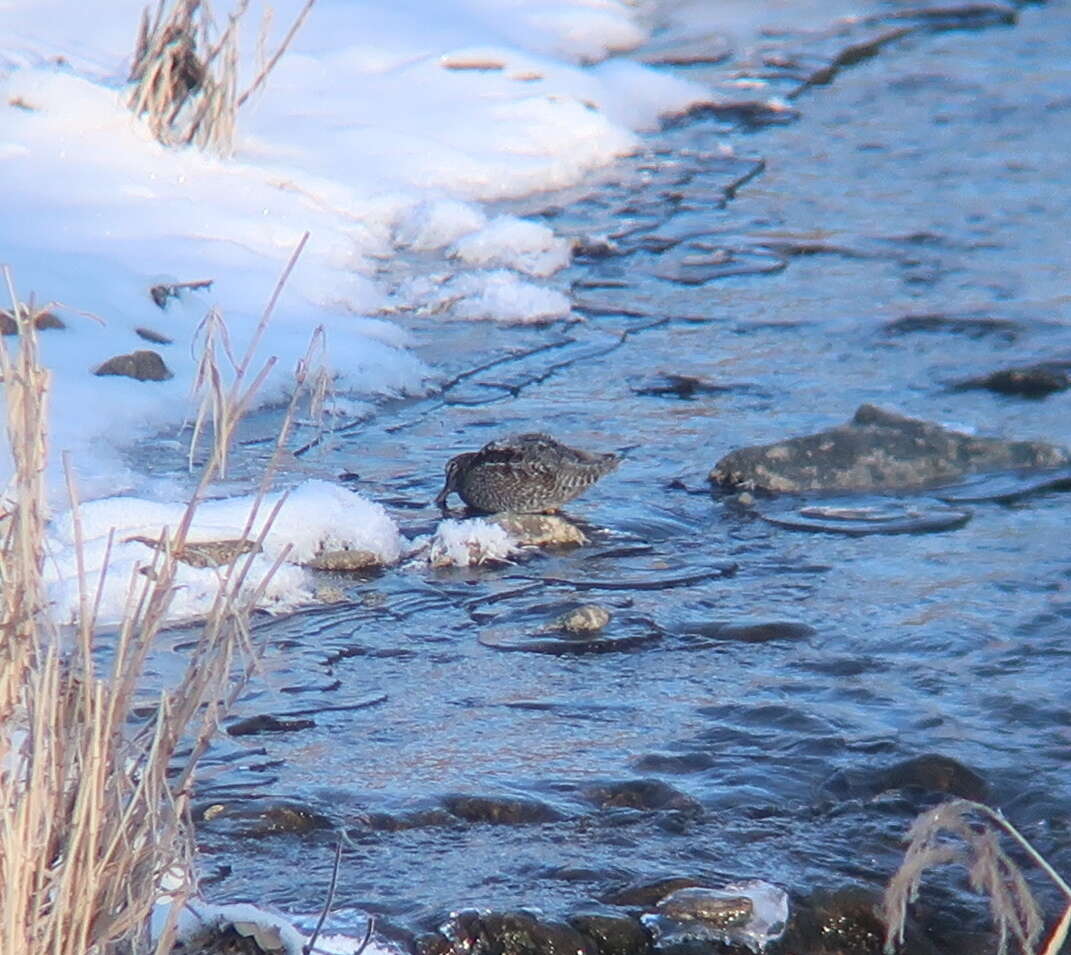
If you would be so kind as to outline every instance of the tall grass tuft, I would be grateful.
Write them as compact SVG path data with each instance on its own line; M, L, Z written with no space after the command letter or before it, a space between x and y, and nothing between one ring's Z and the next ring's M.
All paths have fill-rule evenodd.
M220 721L257 665L249 630L249 614L268 578L252 594L245 585L255 553L241 554L220 570L221 587L179 682L147 700L141 688L145 664L167 619L175 584L176 554L183 547L198 501L217 472L222 452L211 455L181 523L162 541L145 572L131 575L124 621L103 655L93 633L100 584L81 572L81 609L77 628L61 630L48 619L44 581L46 427L49 374L40 361L35 330L26 310L12 309L20 324L17 352L0 349L14 475L0 522L0 887L0 952L64 955L138 955L171 951L178 911L195 889L189 803L196 767ZM168 915L152 929L150 920L161 896L173 901ZM81 544L75 487L67 468L77 547ZM11 301L17 301L5 270Z
M216 30L207 0L175 0L166 14L164 0L159 0L154 12L147 7L143 10L129 79L132 86L127 104L136 115L145 117L156 140L168 146L192 145L225 157L232 153L238 108L264 83L316 2L308 0L273 54L268 56L253 82L244 92L238 93L238 37L240 25L248 10L249 0L238 0L221 32Z
M951 863L962 864L967 870L971 888L988 897L991 916L997 934L999 955L1005 955L1010 940L1014 940L1023 955L1056 955L1061 949L1071 926L1071 888L1015 827L998 811L984 804L957 798L921 814L912 825L907 835L908 845L904 859L886 889L883 905L886 928L885 952L890 955L903 943L907 907L917 896L923 874L929 869ZM1037 948L1044 929L1041 911L1018 864L1000 845L1001 834L1012 839L1038 867L1050 877L1065 896L1065 909L1042 948Z

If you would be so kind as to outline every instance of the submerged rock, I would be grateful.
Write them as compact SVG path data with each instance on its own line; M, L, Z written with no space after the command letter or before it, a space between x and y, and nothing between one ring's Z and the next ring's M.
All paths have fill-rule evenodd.
M1022 323L1009 319L985 316L959 316L936 313L906 315L888 322L882 328L887 335L896 336L917 333L946 333L977 339L989 336L995 336L1007 341L1013 341L1025 330Z
M702 806L697 800L678 789L658 779L631 779L587 786L581 794L600 809L636 809L648 811L681 811L699 817L703 812Z
M957 529L965 525L972 517L970 510L929 503L911 503L887 502L874 506L860 506L847 502L799 507L792 505L785 507L780 501L767 505L761 505L756 509L762 518L773 525L793 530L856 536L930 533Z
M940 754L928 753L899 762L887 767L857 771L838 771L825 783L825 789L838 799L860 798L871 799L889 791L919 790L929 793L945 794L979 802L986 801L989 785L979 773L953 758Z
M215 829L236 837L262 837L279 834L307 834L314 831L332 829L336 823L312 806L291 800L245 799L237 798L230 801L213 801L195 808L193 815L194 821L202 825L210 825Z
M931 753L912 758L896 764L883 771L876 772L870 781L875 793L893 789L920 788L930 792L942 793L976 801L983 801L987 795L988 787L984 778L974 770L951 757Z
M534 824L558 821L563 817L556 809L535 799L527 798L455 794L444 797L443 806L450 814L467 822L501 825L513 825Z
M734 451L720 459L710 473L709 481L726 488L792 493L820 491L859 491L915 489L952 481L964 475L1004 469L1057 467L1070 461L1067 450L1041 442L979 438L869 405L862 405L849 423L812 435Z
M733 620L691 621L681 625L678 632L687 636L701 637L719 641L727 641L747 643L762 643L778 640L794 640L805 639L814 635L817 631L809 625L796 621L747 619L748 618Z
M691 400L700 395L722 394L733 390L733 385L715 383L695 376L676 373L662 373L629 382L633 393L644 396L666 397Z
M1071 387L1071 361L1054 361L1003 369L986 375L962 380L954 386L956 390L983 389L1006 395L1030 398L1042 398Z

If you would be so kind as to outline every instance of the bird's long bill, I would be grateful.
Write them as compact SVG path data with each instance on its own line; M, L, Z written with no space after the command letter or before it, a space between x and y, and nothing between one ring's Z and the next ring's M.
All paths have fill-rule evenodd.
M446 510L446 501L450 492L449 483L446 483L443 488L434 500L435 505L442 509Z

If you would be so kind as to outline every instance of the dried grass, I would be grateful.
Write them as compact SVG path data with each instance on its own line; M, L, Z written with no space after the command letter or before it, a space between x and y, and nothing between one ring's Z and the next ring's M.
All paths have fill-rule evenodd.
M127 105L137 116L145 116L155 139L167 146L193 145L226 157L232 152L238 109L262 86L312 9L315 0L307 1L274 53L268 57L246 91L238 93L238 35L241 22L248 10L250 0L238 0L218 37L207 0L175 0L165 15L165 0L159 0L153 14L148 6L143 10L130 77L132 87ZM263 34L271 14L265 14Z
M101 587L82 572L80 623L75 632L62 632L48 619L42 575L45 533L44 481L49 373L40 365L35 328L26 311L14 310L20 324L19 350L13 356L0 344L7 408L7 428L16 470L0 535L0 886L0 952L64 955L130 955L171 951L176 914L195 888L192 866L193 838L188 805L197 766L222 717L253 673L257 658L250 639L249 613L270 577L240 598L260 541L219 569L221 588L178 685L163 689L147 708L140 690L145 664L165 623L175 584L176 553L183 549L198 501L217 472L223 453L212 454L179 527L163 535L146 573L133 573L128 593L128 610L105 663L94 640L94 620ZM150 915L161 895L173 901L167 923L154 943L150 936ZM77 550L82 549L76 492L67 468ZM247 401L248 393L238 381L234 387Z
M882 908L887 928L885 952L890 955L903 943L907 908L917 897L922 877L927 870L951 863L961 864L967 869L970 887L988 897L991 916L997 935L999 955L1005 955L1012 938L1023 955L1056 955L1067 936L1071 918L1071 888L1025 838L1000 812L980 803L957 798L918 816L908 832L908 845L903 862L886 889ZM1044 930L1042 914L1019 865L1000 845L1000 834L1008 835L1054 882L1068 901L1062 916L1042 949L1036 948Z

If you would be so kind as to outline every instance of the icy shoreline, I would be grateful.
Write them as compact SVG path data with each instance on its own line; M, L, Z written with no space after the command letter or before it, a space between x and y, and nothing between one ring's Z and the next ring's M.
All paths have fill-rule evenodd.
M211 307L223 314L235 352L244 349L283 265L306 230L312 236L286 287L259 353L280 359L257 399L279 401L315 327L324 326L335 393L345 401L421 392L434 371L411 354L408 334L375 314L390 307L427 310L429 327L452 318L528 321L568 315L569 302L552 278L570 259L570 247L543 225L485 213L483 202L568 185L636 148L638 131L704 97L704 88L623 58L606 59L645 40L641 8L615 0L499 4L413 2L384 11L377 4L321 0L264 88L240 114L235 155L228 160L159 145L124 106L123 91L141 4L127 1L89 12L61 0L0 8L0 166L9 218L20 226L0 239L0 262L11 267L18 297L59 314L67 328L42 333L43 362L51 369L52 503L64 508L58 452L69 451L83 498L119 493L160 498L168 489L125 464L120 449L176 428L190 413L198 324ZM158 350L173 378L148 382L92 374L105 360L146 347ZM384 287L379 271L402 248L420 252L438 264L433 276L396 290ZM207 280L213 285L156 304L148 292L153 285ZM252 16L243 41L243 74L254 74L257 25ZM299 3L276 4L272 40L290 23ZM146 329L172 343L147 345L139 336Z

